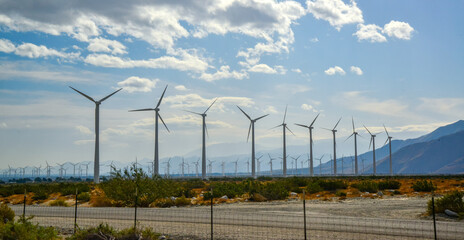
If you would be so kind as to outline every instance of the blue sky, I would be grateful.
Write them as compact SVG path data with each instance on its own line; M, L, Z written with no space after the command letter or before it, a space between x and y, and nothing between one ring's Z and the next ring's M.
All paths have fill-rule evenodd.
M381 131L384 123L396 138L405 139L419 136L441 126L461 119L464 114L463 81L464 1L360 1L324 0L302 1L159 1L149 4L144 1L17 1L1 0L0 6L0 169L10 165L19 167L49 163L93 161L93 143L94 105L67 87L72 86L98 99L121 87L122 91L101 104L101 161L131 162L135 157L151 158L153 154L153 113L128 113L129 109L154 107L165 86L169 85L160 111L171 132L160 131L160 157L181 156L199 148L201 143L201 119L182 110L202 111L218 96L218 103L210 110L207 120L210 134L207 144L240 143L246 141L248 122L234 105L239 105L252 116L271 115L256 124L257 143L265 149L281 147L281 132L270 128L281 123L284 109L288 103L288 123L309 123L317 113L321 114L316 126L330 128L341 117L339 137L344 140L350 133L352 116L360 132L363 124L375 131ZM289 145L307 145L306 131L290 126L297 136L288 137ZM318 128L315 134L316 140L330 139L330 132ZM360 144L367 150L368 141L362 139ZM341 154L352 154L350 150L341 150Z

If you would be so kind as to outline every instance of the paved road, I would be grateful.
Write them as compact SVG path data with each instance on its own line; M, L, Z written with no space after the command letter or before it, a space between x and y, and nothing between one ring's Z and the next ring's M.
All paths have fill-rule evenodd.
M214 206L214 212L213 216L214 224L214 239L304 239L304 224L303 212L294 208L284 209L270 205L255 207L252 203L239 208L228 205ZM309 239L433 239L433 221L418 220L390 219L324 215L307 213L307 235ZM211 232L211 213L210 206L202 206L200 207L172 208L166 209L138 208L137 220L139 226L152 228L156 231L173 236L180 236L186 239L209 239ZM78 207L77 224L81 227L95 226L101 223L106 223L117 228L127 228L134 225L134 208L92 208ZM59 227L65 229L72 229L74 225L74 207L53 207L27 206L26 215L34 215L34 221L42 225ZM464 222L437 222L437 230L439 239L463 239L464 233ZM22 214L22 206L11 206L18 216Z

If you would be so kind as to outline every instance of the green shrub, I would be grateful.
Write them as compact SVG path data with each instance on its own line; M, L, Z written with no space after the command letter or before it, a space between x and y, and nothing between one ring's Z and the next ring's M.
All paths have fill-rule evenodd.
M78 201L85 202L86 202L90 201L90 197L91 197L89 192L83 192L79 193L77 197Z
M27 219L23 219L17 222L11 221L4 224L0 224L0 239L5 240L19 240L17 239L26 240L55 240L59 239L57 232L54 228L50 227L46 227L38 226L38 224L33 224Z
M357 188L359 191L364 192L374 193L378 192L379 188L379 184L373 181L368 180L364 180L364 181L359 182L355 184L352 184L352 187Z
M49 194L44 191L38 191L40 192L35 192L33 196L32 197L33 200L44 200L48 199L49 195Z
M378 184L379 190L392 189L399 189L401 187L401 183L399 181L393 180L384 180L386 181L382 181L378 182Z
M175 206L186 206L191 205L191 203L190 199L189 199L184 196L180 197L178 197L174 202Z
M100 224L99 226L92 228L84 229L80 229L73 235L67 238L69 240L78 240L101 239L135 239L154 240L158 239L161 235L161 234L153 232L150 228L139 229L138 228L136 232L134 228L123 229L119 231L106 224Z
M175 206L175 202L172 199L168 198L161 198L163 199L158 199L153 202L150 206L155 207L163 208L167 208L170 207Z
M57 206L68 207L68 204L66 203L67 202L61 199L56 199L58 200L55 200L49 203L51 204L48 205L53 206Z
M432 181L424 180L420 180L416 182L411 187L417 192L430 192L436 189Z
M289 193L288 191L283 184L277 182L275 183L269 183L263 186L263 187L259 193L269 200L282 200L287 198Z
M464 192L454 191L452 192L447 194L440 198L435 199L435 212L438 213L442 213L447 209L455 212L459 214L460 218L464 218L464 203L463 199L464 195ZM427 208L427 212L432 215L432 202L433 201L429 200Z
M5 223L10 222L14 220L15 214L13 210L6 204L5 203L1 203L0 206L0 218L3 223Z
M322 192L324 189L316 182L310 182L306 187L306 191L311 194L318 193L318 192Z
M347 193L343 191L339 190L337 190L335 194L336 196L341 197L346 197L347 195Z
M347 183L341 180L318 180L315 182L325 190L328 191L334 191L338 189L345 189L348 187Z

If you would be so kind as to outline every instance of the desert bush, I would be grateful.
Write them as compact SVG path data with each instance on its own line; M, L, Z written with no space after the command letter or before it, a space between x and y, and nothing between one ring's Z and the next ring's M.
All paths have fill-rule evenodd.
M217 183L212 183L210 187L212 187L213 191L213 197L216 198L221 197L225 195L229 198L234 198L234 197L243 195L245 192L242 184L238 184L234 182L219 182Z
M341 197L346 197L347 196L346 192L339 190L337 190L335 194L336 196Z
M432 181L430 181L423 179L425 180L420 180L416 182L412 185L412 188L417 192L430 192L436 189Z
M104 196L98 196L92 199L91 198L90 204L94 207L112 207L114 206L110 199L109 199Z
M150 204L151 207L166 208L170 207L175 206L175 202L170 198L161 198L163 199L159 199L155 200L152 204Z
M32 197L33 200L44 200L48 199L49 195L49 194L44 191L37 191L39 192L34 192L33 196Z
M338 189L345 189L348 187L347 183L341 180L318 180L315 182L325 190L328 191L334 191Z
M189 199L184 196L183 196L176 198L176 200L174 201L174 205L179 207L180 206L186 206L191 205L191 203L190 199Z
M90 201L90 197L91 197L89 192L83 192L79 193L77 197L78 201L85 202L86 202Z
M463 198L464 196L464 192L454 191L452 192L447 194L442 197L435 199L435 212L438 213L442 213L447 209L455 212L459 214L460 218L464 218L464 202ZM427 212L432 215L432 202L433 201L429 200L427 208Z
M85 229L80 229L73 235L67 238L69 240L79 240L102 239L117 239L119 240L126 239L154 240L160 238L161 234L154 232L149 228L139 229L135 230L134 228L123 229L119 231L106 224L100 224L99 226L91 228Z
M58 200L55 200L49 203L51 204L48 205L53 206L69 207L68 206L68 204L66 203L67 202L61 199L56 199Z
M375 182L370 180L363 180L363 181L353 184L352 183L352 187L357 188L359 191L364 192L374 193L378 192L379 188L378 183Z
M249 199L250 201L259 202L264 202L268 200L265 197L258 193L254 193L254 195L253 193Z
M5 203L1 203L0 206L0 218L2 223L5 223L10 222L14 220L15 214L13 210L6 204Z
M33 224L27 219L22 219L18 222L12 221L4 224L0 224L0 239L5 240L19 240L17 239L26 240L55 240L59 239L57 232L54 228L50 227L46 227L38 226L38 224Z
M388 179L388 180L378 182L378 186L379 190L392 189L399 189L401 187L401 183L399 181L393 180Z
M278 182L274 183L269 183L263 186L263 188L258 192L267 199L270 200L282 200L287 198L288 196L288 191L283 184L282 184Z
M306 187L306 191L311 194L318 193L318 192L322 192L324 189L316 182L310 182Z

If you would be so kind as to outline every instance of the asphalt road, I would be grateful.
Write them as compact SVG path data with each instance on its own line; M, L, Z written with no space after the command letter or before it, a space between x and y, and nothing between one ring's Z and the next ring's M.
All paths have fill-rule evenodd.
M240 205L232 204L226 204L214 206L213 219L213 227L214 239L305 239L303 211L299 204L289 204L294 207L287 207L283 204L257 204L249 203ZM392 219L365 217L335 216L334 215L308 211L306 218L306 234L309 239L434 239L433 222L428 220ZM138 227L149 227L158 232L172 236L176 239L211 239L211 211L210 206L200 206L198 207L170 208L166 209L138 208L137 217ZM106 223L117 228L126 228L134 226L135 208L94 208L78 207L77 216L77 223L79 227L85 227L96 226L101 223ZM64 229L72 229L74 225L74 207L58 207L26 206L26 216L34 215L33 221L45 226L52 226ZM439 221L436 226L439 239L464 239L464 222ZM18 216L22 214L22 205L11 206Z

